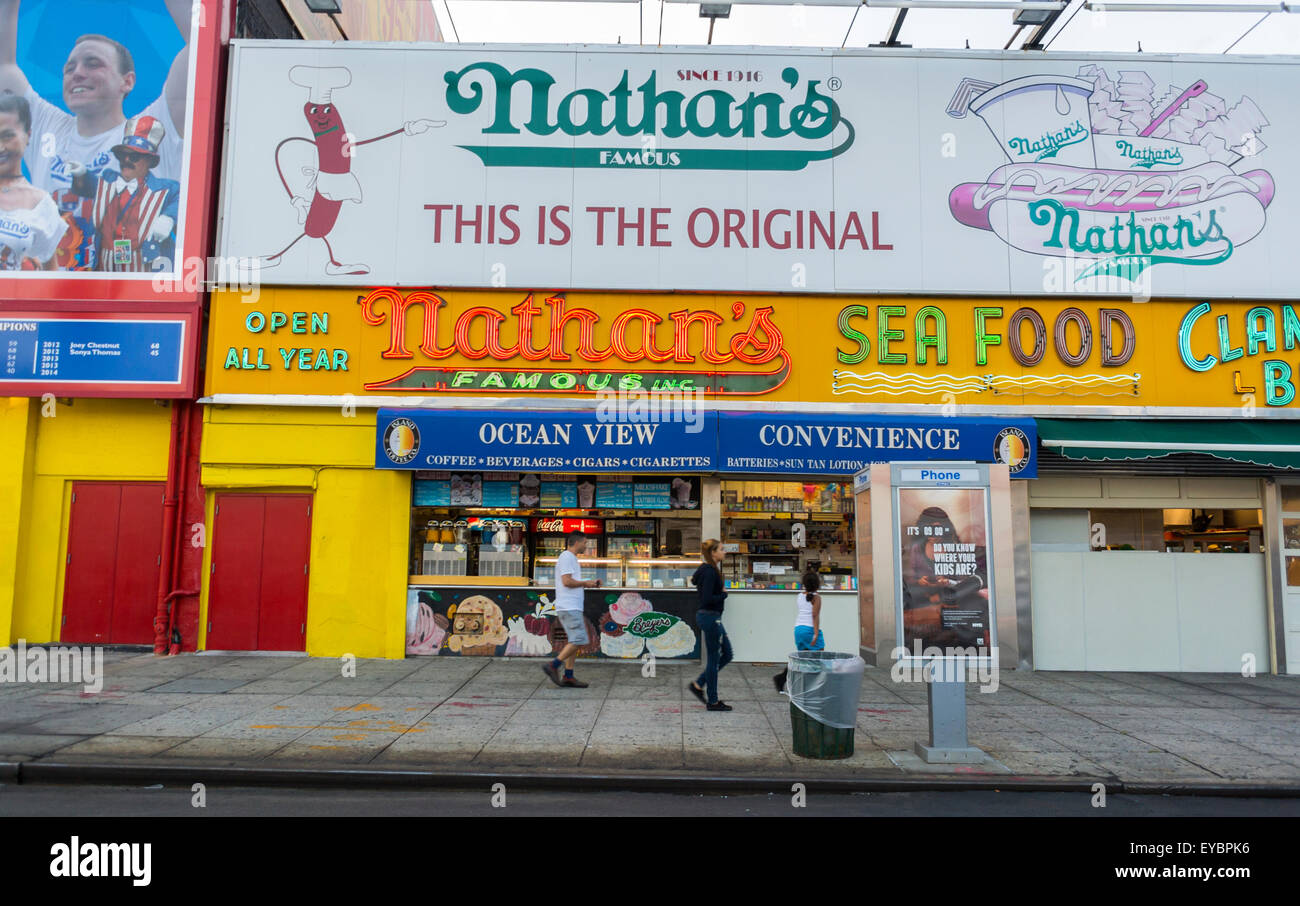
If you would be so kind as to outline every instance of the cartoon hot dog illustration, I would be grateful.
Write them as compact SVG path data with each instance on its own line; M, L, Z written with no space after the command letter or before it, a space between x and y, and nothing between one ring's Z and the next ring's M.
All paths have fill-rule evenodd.
M291 137L279 142L275 152L276 169L282 185L298 213L298 220L304 229L284 249L259 260L262 267L278 266L286 253L305 237L322 240L329 256L325 268L326 275L359 275L369 273L367 264L346 264L338 260L328 237L336 225L343 203L349 201L359 204L362 200L361 186L350 168L358 147L402 135L412 136L445 125L444 121L421 119L407 121L401 128L360 141L350 140L339 111L333 102L333 91L350 85L352 76L348 68L295 66L289 72L290 82L309 89L309 98L302 110L314 138ZM318 166L302 168L302 175L307 177L306 193L295 193L286 177L281 161L281 151L295 141L313 145Z
M967 183L953 188L949 200L952 216L965 225L994 232L1008 244L1027 252L1101 258L1114 255L1165 256L1186 259L1213 258L1257 236L1266 223L1265 210L1275 194L1273 182L1267 171L1254 170L1238 174L1221 164L1210 163L1179 172L1147 173L1080 169L1048 164L1007 165L996 170L985 184Z

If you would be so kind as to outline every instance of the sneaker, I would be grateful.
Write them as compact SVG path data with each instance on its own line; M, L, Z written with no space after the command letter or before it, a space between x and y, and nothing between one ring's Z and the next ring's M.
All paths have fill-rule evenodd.
M566 677L561 681L560 685L567 687L582 688L588 688L589 684L586 683L571 677Z
M558 686L563 685L560 675L557 668L553 664L547 663L542 668L545 674L550 678L552 682Z
M702 703L706 703L705 694L704 690L700 688L693 682L688 685L688 690Z
M708 711L733 711L732 707L719 700L716 702L708 704L706 707Z

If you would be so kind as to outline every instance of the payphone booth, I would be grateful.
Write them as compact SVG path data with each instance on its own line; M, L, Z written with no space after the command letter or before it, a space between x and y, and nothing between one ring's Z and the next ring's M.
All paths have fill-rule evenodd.
M930 713L930 743L915 745L918 756L931 763L980 763L987 757L966 741L965 705L968 682L995 689L998 670L1016 667L1015 585L1010 476L1006 465L973 463L895 462L874 465L855 476L860 587L861 652L868 663L890 669L894 679L926 682ZM1002 638L1010 638L1012 651L1002 651Z

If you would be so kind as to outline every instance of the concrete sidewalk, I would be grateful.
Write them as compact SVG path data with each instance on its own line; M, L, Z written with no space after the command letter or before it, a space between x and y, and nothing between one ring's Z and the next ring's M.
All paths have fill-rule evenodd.
M723 671L719 690L734 712L709 713L684 689L699 665L659 661L654 678L642 677L641 663L580 662L578 674L592 685L584 690L557 688L544 677L537 659L431 658L357 661L355 678L344 678L336 658L194 655L165 658L132 652L108 651L102 692L91 695L72 685L0 683L0 762L42 765L224 766L265 769L363 768L369 770L695 776L765 776L886 780L925 776L905 753L926 736L925 686L894 683L887 671L868 668L860 703L855 755L843 761L812 761L792 755L788 699L776 694L771 682L774 666L734 664ZM970 739L999 763L981 768L946 768L950 780L1042 778L1075 785L1095 777L1130 784L1248 785L1300 791L1300 680L1294 677L1131 673L1096 674L1005 672L995 694L968 693Z

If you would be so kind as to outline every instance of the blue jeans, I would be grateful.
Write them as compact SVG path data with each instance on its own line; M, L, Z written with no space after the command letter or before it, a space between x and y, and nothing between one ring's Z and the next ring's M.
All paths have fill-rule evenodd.
M732 647L721 621L721 613L701 609L697 614L697 623L704 637L705 654L707 659L705 668L696 681L696 685L705 688L707 703L716 703L718 699L717 680L719 671L732 661L733 653Z

